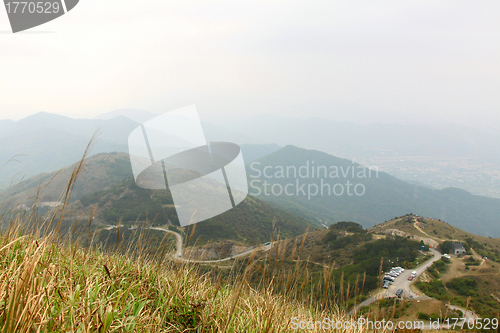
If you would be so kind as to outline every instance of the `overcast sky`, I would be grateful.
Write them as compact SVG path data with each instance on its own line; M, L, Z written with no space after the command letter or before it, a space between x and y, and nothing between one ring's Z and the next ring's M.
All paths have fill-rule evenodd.
M305 117L314 116L359 122L402 122L457 123L481 125L500 125L500 1L271 1L250 1L80 0L78 6L61 18L23 33L11 34L6 11L0 8L0 118L18 119L42 110L74 117L89 118L118 108L138 108L159 112L196 102L201 113L220 116L257 114L264 112Z

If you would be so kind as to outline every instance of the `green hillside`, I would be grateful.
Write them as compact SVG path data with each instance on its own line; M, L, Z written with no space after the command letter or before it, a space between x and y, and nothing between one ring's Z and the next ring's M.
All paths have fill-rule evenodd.
M335 157L319 151L302 149L294 146L287 146L248 165L247 169L250 183L250 193L269 203L314 221L319 220L329 223L345 220L357 221L366 227L371 227L380 221L384 221L411 212L418 212L422 215L442 219L461 229L485 236L500 237L500 199L496 199L473 195L465 191L453 188L435 190L409 184L376 169L370 169L348 160ZM277 184L274 193L272 191L272 184ZM289 195L284 193L287 184ZM266 195L264 182L268 183ZM323 185L323 195L319 192ZM308 178L305 170L309 169ZM281 190L281 195L275 195Z
M193 236L200 242L219 240L234 240L246 244L257 244L270 241L272 233L273 221L275 218L275 226L283 238L293 237L305 232L307 228L313 229L319 226L308 220L277 208L250 196L234 208L220 215L197 224ZM172 198L168 191L160 190L148 190L138 187L132 178L128 178L123 181L105 189L83 197L77 202L71 205L70 212L74 215L87 215L92 205L97 204L96 217L99 223L103 225L115 225L121 220L123 225L135 225L143 222L147 218L154 225L179 225Z
M132 171L128 154L120 152L114 152L112 153L101 153L88 157L85 162L85 168L80 174L72 194L71 200L75 201L86 195L92 194L132 176ZM23 203L29 206L33 203L35 196L38 195L39 201L58 201L59 197L64 190L71 176L75 163L56 171L38 174L19 183L12 184L11 187L3 191L0 196L8 198L13 203L18 204ZM276 145L245 144L241 146L241 151L243 156L246 161L250 162L269 154L281 148ZM0 178L7 167L16 167L16 164L4 166L0 171ZM58 169L57 163L55 164L49 169ZM59 138L58 141L68 141L63 138ZM58 132L51 128L51 133ZM78 150L77 160L81 152ZM102 143L102 139L96 142ZM41 148L38 150L42 151L45 149Z
M451 242L460 242L468 245L477 253L482 256L488 257L492 261L500 262L500 238L495 238L480 236L473 233L467 232L453 226L441 220L426 218L409 214L402 217L398 217L377 225L370 229L371 233L384 234L391 233L392 230L399 230L407 235L420 239L424 238L432 240L434 244L439 244L443 253L450 253Z
M359 224L352 222L339 222L329 227L311 231L306 234L280 242L274 246L271 254L256 255L256 260L263 270L257 270L256 279L260 278L258 272L263 271L267 262L275 266L277 276L280 276L280 271L287 272L294 269L295 265L302 264L305 268L294 272L300 282L310 280L315 289L322 290L326 278L332 286L331 293L326 297L332 302L348 309L366 299L370 292L380 287L379 282L381 271L387 271L391 265L390 261L395 261L398 257L400 266L411 269L417 265L418 260L423 261L424 255L419 251L420 242L403 237L380 237L367 230L363 229ZM281 286L286 290L286 284Z
M80 174L73 190L71 200L77 200L83 196L99 191L132 175L128 154L124 153L105 153L98 154L86 159L84 169ZM59 172L43 173L30 178L16 185L12 185L9 189L0 195L9 199L12 203L17 204L23 203L30 206L38 195L38 201L58 201L61 194L65 189L74 169L74 165L62 168Z
M333 305L321 310L305 301L298 301L294 296L301 285L294 283L287 294L278 294L266 283L258 288L248 288L248 274L256 267L250 264L241 272L238 266L231 267L233 274L207 273L200 266L183 263L167 258L161 259L143 252L137 245L126 251L106 251L102 249L79 249L73 242L57 233L42 236L37 232L30 234L14 223L29 224L29 217L25 216L21 221L11 221L12 228L0 231L0 272L1 277L0 328L4 333L29 332L154 332L174 333L179 332L297 332L290 324L293 317L310 322L330 318L335 322L345 316L345 312ZM303 299L309 300L309 284L305 289ZM359 332L356 328L345 332Z
M451 254L450 259L443 258L432 265L422 277L417 281L416 286L427 295L443 302L448 302L465 308L468 304L474 311L482 316L497 317L500 310L500 304L498 300L500 296L500 270L499 266L500 260L500 239L480 236L459 229L439 220L420 217L412 214L408 214L377 225L369 230L374 234L393 234L395 230L403 232L406 237L422 239L437 245L441 253ZM451 245L455 242L462 243L467 250L465 254L457 256L452 254Z

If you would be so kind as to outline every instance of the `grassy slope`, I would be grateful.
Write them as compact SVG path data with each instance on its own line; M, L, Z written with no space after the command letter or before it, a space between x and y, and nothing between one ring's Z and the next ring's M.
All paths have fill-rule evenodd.
M398 217L374 226L371 230L378 233L383 232L387 229L398 229L410 234L422 237L426 237L435 240L440 243L447 240L460 241L464 241L470 238L481 245L485 249L477 249L480 251L484 251L486 255L492 259L496 259L500 260L500 238L494 238L481 236L462 230L447 223L436 219L424 218L424 222L418 222L415 224L415 220L413 217L411 222L404 222L402 217Z
M53 235L41 238L28 235L20 236L19 229L0 234L0 300L0 327L3 332L64 332L68 331L89 332L179 332L183 331L208 332L292 332L290 321L294 316L303 320L339 319L341 314L337 312L313 311L300 304L272 294L268 291L258 291L248 288L245 279L246 272L232 277L233 285L229 284L229 280L223 280L204 275L195 267L168 261L161 263L143 255L135 256L130 253L103 253L96 250L86 251L74 246L61 244L59 238Z
M277 221L275 225L283 238L293 237L304 233L308 227L312 229L317 228L315 224L303 218L274 207L258 199L248 196L244 201L234 208L220 215L197 224L193 237L199 244L219 240L233 240L246 244L257 244L271 241L273 220ZM133 180L129 178L106 189L81 198L80 202L76 202L70 206L70 214L76 216L88 216L91 206L97 203L98 207L96 212L97 222L104 225L117 224L120 218L125 225L136 225L136 221L143 222L147 212L148 219L156 225L178 224L177 218L171 195L167 191L155 190L146 190L138 187Z
M370 230L373 232L382 233L387 229L398 229L410 234L422 237L428 237L439 242L450 240L459 241L464 241L472 239L482 247L480 251L487 255L490 259L486 261L481 261L478 267L473 265L466 268L465 264L469 256L458 258L453 256L446 268L438 272L439 276L427 275L435 281L441 281L446 284L455 279L460 279L473 278L477 283L477 288L469 288L472 294L468 295L462 294L450 287L438 289L443 293L436 292L436 297L445 301L452 300L453 303L463 306L467 304L468 297L471 296L471 307L475 309L481 314L490 315L496 315L500 309L495 298L500 298L500 264L492 259L499 260L500 258L498 252L500 245L500 239L480 236L472 234L454 227L440 220L424 218L423 221L415 223L416 219L410 215L410 218L406 217L400 217L375 226ZM481 255L475 255L475 260L480 260Z
M86 195L93 193L131 176L132 172L128 155L124 153L110 153L108 154L100 154L92 156L85 161L85 168L80 174L72 194L72 200L76 200ZM58 201L70 178L75 165L71 165L62 169L58 172L44 173L38 175L24 181L18 185L14 185L9 189L2 193L2 197L6 197L14 203L25 203L30 206L38 194L38 201ZM42 190L38 193L39 188Z

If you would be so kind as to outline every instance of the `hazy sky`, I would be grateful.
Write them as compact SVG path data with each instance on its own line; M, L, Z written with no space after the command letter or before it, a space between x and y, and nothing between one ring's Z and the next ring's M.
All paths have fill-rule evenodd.
M266 112L298 116L316 116L363 122L447 122L500 125L500 1L271 1L250 1L80 0L79 5L65 16L24 33L11 34L6 11L0 8L0 118L18 119L41 110L76 117L90 117L119 108L140 108L158 112L197 102L201 113L223 116Z

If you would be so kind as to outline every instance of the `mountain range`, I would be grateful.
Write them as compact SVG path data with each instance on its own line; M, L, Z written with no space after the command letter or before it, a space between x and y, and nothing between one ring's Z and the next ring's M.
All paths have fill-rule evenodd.
M257 159L247 164L247 174L249 182L249 194L280 209L301 217L302 220L315 225L327 225L341 221L355 221L366 227L371 227L378 223L409 213L441 219L458 228L484 236L499 237L500 200L471 194L463 190L452 188L437 190L410 184L395 178L386 173L365 167L348 160L317 151L288 146L275 151L276 146L243 146L243 153L245 157L245 147L249 148L248 160ZM75 187L72 199L75 201L90 196L94 202L100 202L110 188L124 181L130 182L132 174L127 153L103 153L90 157L87 161L85 169ZM68 167L57 173L42 174L27 180L11 191L16 192L4 192L17 204L24 203L31 204L38 188L43 188L39 195L39 200L50 201L57 200L71 174L72 167ZM314 193L317 187L319 191L323 182L324 193ZM280 189L292 194L278 193ZM346 187L347 181L351 183L350 190ZM264 181L268 183L266 196ZM324 168L329 171L325 178ZM281 169L285 170L285 174L280 173ZM286 175L287 167L290 174ZM305 177L308 169L309 176Z
M5 191L11 184L15 185L21 181L42 173L51 173L78 161L83 154L92 137L96 134L96 139L92 146L91 155L103 153L120 152L128 152L128 135L140 124L158 115L146 111L130 109L121 109L104 114L93 119L75 119L50 113L42 112L30 116L17 121L7 120L0 120L0 144L2 148L0 152L0 189ZM220 141L252 144L260 141L250 137L203 121L202 125L208 142ZM280 148L275 145L272 149Z
M343 152L375 149L383 144L404 147L406 152L423 153L423 146L432 146L432 139L440 138L450 145L435 145L435 153L442 153L449 147L448 153L453 155L468 154L478 147L484 147L476 153L489 155L496 145L485 146L484 141L496 139L494 135L486 133L473 141L466 132L461 138L452 139L453 132L434 133L434 137L422 127L402 127L406 134L392 126L387 125L361 127L349 123L340 124L314 119L301 122L278 117L271 119L265 118L258 132L256 123L248 122L246 131L235 125L234 131L206 123L202 124L208 141L226 141L240 143L249 176L250 194L277 207L298 215L313 223L329 224L344 220L353 220L368 228L382 221L411 212L442 219L459 228L486 236L499 237L498 219L500 212L500 200L476 195L457 188L434 189L414 183L410 184L379 170L373 169L373 176L360 179L349 171L364 169L362 165L316 150L299 148L291 145L282 148L277 144L241 144L253 141L252 135L264 141L274 137L279 142L303 142L307 146L321 146L325 151L334 145ZM13 202L31 204L38 187L56 176L40 195L39 199L47 201L57 200L63 186L70 177L70 169L58 170L79 160L92 135L99 129L100 134L92 150L93 156L88 160L87 173L83 174L74 191L73 201L97 192L132 176L127 155L127 137L140 123L156 115L135 110L120 110L97 117L102 119L74 119L46 113L39 113L18 121L0 121L2 151L0 155L0 163L4 163L17 154L24 154L0 168L0 184L4 190L11 181L26 180L4 192L10 197L15 194ZM314 195L310 198L301 191L292 195L266 195L258 192L264 181L283 187L298 180L305 186L321 185L321 178L281 177L255 177L256 172L250 165L256 159L262 168L293 167L297 169L309 163L328 168L337 167L337 178L322 179L330 185L330 192L342 190L341 183L351 182L352 190L357 189L363 195L349 195L344 185L345 194ZM273 129L267 128L273 124L277 126L282 120L286 126ZM380 133L380 126L385 129L386 135L381 138L374 134ZM463 142L463 152L452 148ZM367 136L374 135L374 140L363 143ZM135 121L125 115L135 115ZM336 139L324 141L324 136ZM240 129L249 135L239 134Z
M122 116L107 120L74 119L42 112L17 121L0 121L0 144L2 148L0 152L0 165L4 166L0 170L0 187L5 190L12 182L16 183L23 179L27 179L40 173L56 171L79 160L94 134L98 132L98 136L93 146L92 153L96 154L104 152L127 152L127 136L138 124L130 119Z
M500 199L478 196L457 188L448 188L437 190L407 183L383 172L368 168L359 164L318 151L299 148L290 145L253 162L247 166L250 184L250 193L263 200L281 208L315 221L319 220L324 223L332 223L340 221L355 221L366 227L371 227L378 223L412 212L420 215L442 219L454 226L473 233L485 236L500 237ZM351 183L349 195L347 182Z
M401 179L433 188L458 187L475 194L500 197L500 178L496 171L500 163L500 147L495 143L500 142L499 133L462 126L450 125L446 126L391 124L358 125L353 123L317 118L306 118L302 119L264 114L243 119L222 119L216 124L210 123L211 118L201 119L207 142L231 142L239 144L271 144L282 146L290 144L305 148L318 150L367 165L376 165ZM58 115L42 112L17 121L7 120L0 121L0 142L3 146L0 157L0 188L5 189L12 181L17 182L43 172L52 172L77 161L94 133L100 131L91 154L106 152L127 152L127 139L132 130L142 123L159 115L144 110L128 109L119 109L100 115L93 119L74 119Z
M306 118L297 118L267 114L261 114L241 120L228 119L223 125L241 133L260 138L263 142L284 145L291 145L323 151L340 157L361 156L367 157L379 155L383 153L398 156L422 156L473 157L491 161L499 161L500 151L500 136L498 132L459 125L397 124L377 123L362 125L344 121L312 117Z

